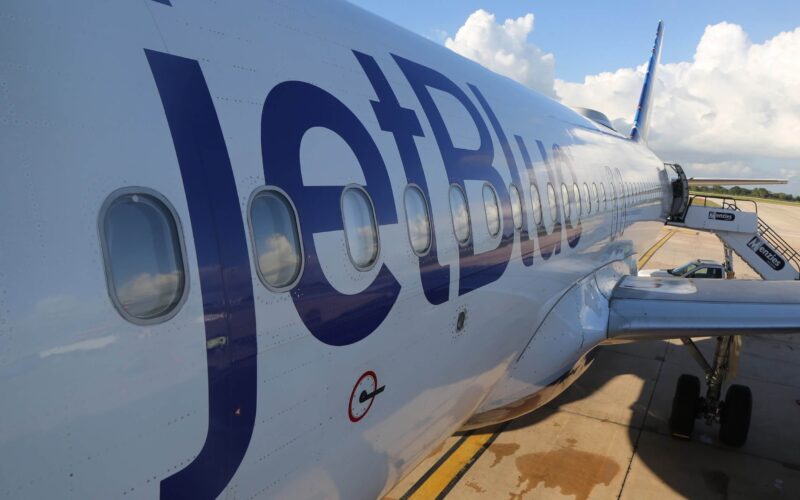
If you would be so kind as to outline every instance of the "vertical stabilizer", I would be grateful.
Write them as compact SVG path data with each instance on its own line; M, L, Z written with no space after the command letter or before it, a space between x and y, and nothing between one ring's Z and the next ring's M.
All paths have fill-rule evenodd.
M649 126L650 113L652 105L653 89L658 65L660 60L663 36L663 21L659 21L654 45L648 65L638 106L630 136L631 139L640 142L646 142Z

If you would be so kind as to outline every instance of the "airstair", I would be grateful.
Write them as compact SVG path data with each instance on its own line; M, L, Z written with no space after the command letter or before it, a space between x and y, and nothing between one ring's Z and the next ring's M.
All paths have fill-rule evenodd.
M735 253L765 280L800 280L800 254L763 220L758 215L758 206L756 202L724 197L699 195L686 197L683 211L670 217L666 224L677 227L681 227L714 233L722 242L727 249Z

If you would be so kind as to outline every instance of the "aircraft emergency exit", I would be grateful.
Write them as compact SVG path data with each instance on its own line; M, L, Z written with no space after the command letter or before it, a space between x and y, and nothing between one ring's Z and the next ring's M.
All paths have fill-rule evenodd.
M690 436L696 417L719 423L721 440L740 446L748 436L750 389L735 384L722 396L727 370L738 354L737 336L800 331L798 282L636 278L637 256L652 244L666 221L687 213L689 180L681 170L665 164L647 146L650 111L663 34L660 23L632 132L619 132L596 110L573 110L347 3L312 0L211 2L156 0L121 2L13 0L0 5L0 332L0 498L374 498L389 489L453 432L504 421L541 407L583 373L601 344L663 338L719 337L717 355L707 370L708 394L700 399L700 381L687 375L678 386L671 423L675 435Z

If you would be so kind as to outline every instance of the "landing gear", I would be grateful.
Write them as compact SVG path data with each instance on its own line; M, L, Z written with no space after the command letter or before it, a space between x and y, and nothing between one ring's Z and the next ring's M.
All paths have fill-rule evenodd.
M696 418L702 418L708 425L720 423L719 438L722 443L735 447L741 447L746 441L750 423L752 408L752 395L749 387L734 384L729 387L724 402L721 398L723 385L727 377L733 377L737 369L741 342L740 337L718 337L713 365L710 365L691 339L685 338L681 341L689 348L692 355L704 369L707 386L705 398L700 398L700 381L698 377L685 374L679 378L673 402L669 425L672 436L690 440Z
M692 434L693 428L701 406L700 389L700 381L698 377L692 375L684 374L679 377L672 406L672 410L669 421L670 430L673 436L685 439L690 439Z
M722 406L720 414L720 424L719 437L720 441L727 445L735 447L741 447L746 442L751 418L752 404L752 396L749 388L742 385L731 385L726 394L726 398Z

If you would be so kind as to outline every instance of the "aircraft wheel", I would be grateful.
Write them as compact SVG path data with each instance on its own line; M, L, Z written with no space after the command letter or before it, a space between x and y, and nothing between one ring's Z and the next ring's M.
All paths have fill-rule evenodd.
M750 425L752 409L752 395L750 389L742 385L731 385L727 391L725 400L721 409L720 422L719 438L721 442L727 445L735 447L741 447L746 442Z
M672 409L669 421L670 430L673 436L685 439L690 439L700 404L700 381L698 377L692 375L682 374L678 380L676 390L673 400Z

